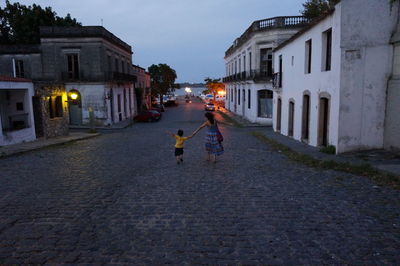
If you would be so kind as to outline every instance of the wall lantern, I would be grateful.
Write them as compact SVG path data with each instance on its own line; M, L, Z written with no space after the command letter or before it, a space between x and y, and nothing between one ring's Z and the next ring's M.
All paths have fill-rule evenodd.
M70 98L73 100L77 100L79 96L76 92L72 92L70 95Z

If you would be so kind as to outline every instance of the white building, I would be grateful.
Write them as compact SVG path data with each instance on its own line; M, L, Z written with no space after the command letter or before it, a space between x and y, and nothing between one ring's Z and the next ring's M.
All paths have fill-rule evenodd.
M225 53L226 76L223 80L226 88L226 96L225 107L231 111L253 122L272 125L272 120L273 100L272 81L274 72L273 65L274 56L272 52L275 47L292 36L307 24L306 18L299 16L292 17L276 17L253 22L250 26L240 37L235 40L233 44Z
M31 80L20 78L15 78L0 76L0 146L2 146L36 140L32 103L32 97L34 94L33 84Z
M274 94L274 130L314 146L334 145L337 153L358 150L384 148L385 120L388 80L392 73L393 49L391 38L396 29L398 17L398 6L390 7L389 1L375 0L341 0L331 12L294 36L275 49L275 68L278 72L276 87ZM400 110L397 104L397 112Z

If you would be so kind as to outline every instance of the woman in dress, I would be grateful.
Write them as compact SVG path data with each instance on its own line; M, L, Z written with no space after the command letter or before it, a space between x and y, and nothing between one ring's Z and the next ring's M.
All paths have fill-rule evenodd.
M205 141L206 139L205 146L208 156L206 161L210 161L212 156L213 157L213 161L215 164L217 160L217 156L222 155L224 151L222 144L218 139L218 129L217 122L214 118L213 114L209 112L205 113L206 120L197 130L193 132L192 136L193 136L204 127L207 127L207 131Z

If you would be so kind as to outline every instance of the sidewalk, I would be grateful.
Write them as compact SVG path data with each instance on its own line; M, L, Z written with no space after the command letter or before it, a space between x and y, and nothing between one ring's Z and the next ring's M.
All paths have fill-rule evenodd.
M239 124L242 126L240 127L270 127L272 126L255 123L251 122L233 113L232 113L223 107L220 107L220 108L216 110L218 111L225 114L229 116L233 119Z
M95 129L102 130L107 130L122 129L126 128L134 124L134 121L131 119L127 119L120 122L116 123L115 123L109 126L95 126ZM72 129L89 129L91 128L90 125L84 125L80 126L76 125L69 125L69 128Z
M354 152L337 155L324 153L319 151L319 148L311 146L273 131L272 127L263 126L253 130L259 132L268 138L285 146L296 152L310 156L316 160L333 161L341 163L348 163L355 166L370 164L373 168L387 172L396 175L400 176L400 154L384 150L374 150ZM244 119L224 109L220 111L227 115L237 123L240 124L244 127L253 127L252 123L248 122L242 123Z
M80 140L87 139L101 135L99 133L95 133L91 134L92 133L78 132L70 132L68 136L63 136L52 138L47 139L41 138L31 142L22 143L13 145L5 146L0 147L0 159L6 157L13 155L19 154L30 151L40 149L46 147L58 145Z

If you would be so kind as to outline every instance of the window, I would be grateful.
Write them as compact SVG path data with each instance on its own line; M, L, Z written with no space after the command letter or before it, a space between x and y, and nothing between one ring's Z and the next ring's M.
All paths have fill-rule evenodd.
M239 88L238 95L238 105L240 105L241 99L240 101L241 97L240 94L241 96L240 90Z
M241 58L239 58L239 73L241 73Z
M121 59L121 67L122 73L125 73L125 66L123 61Z
M235 71L234 69L236 75L237 71L237 61L235 59Z
M107 57L108 65L108 69L111 73L112 69L112 63L111 56L109 55Z
M243 55L243 71L246 71L246 57L247 56Z
M230 91L231 98L231 102L233 102L233 89L230 89L231 93Z
M67 54L67 68L68 78L71 79L78 79L79 77L79 67L78 54Z
M23 102L17 102L16 105L16 110L19 111L23 111L24 110L24 106Z
M311 73L311 69L312 55L312 41L311 39L307 41L306 40L305 47L305 73L307 74Z
M331 66L332 48L332 29L329 29L323 33L323 39L322 37L323 45L323 49L322 53L323 57L322 68L323 71L329 71L331 70Z
M248 90L248 109L252 108L251 107L251 92L249 88Z
M252 54L253 53L249 52L249 69L251 72L252 68Z
M119 72L119 61L116 57L115 60L115 72Z
M273 71L272 70L272 48L267 48L269 49L261 49L260 52L260 73L262 77L268 77L272 76Z
M16 60L15 63L15 73L16 77L23 78L25 77L24 71L24 67L23 62L22 60Z
M283 72L282 74L283 68L282 55L280 55L279 58L279 74L278 87L281 88L282 88L282 78Z
M259 117L272 118L273 100L273 95L272 91L268 90L261 90L259 91L258 92L258 115Z
M49 103L48 101L49 107L49 114L50 118L62 117L63 115L62 96L53 96L49 97Z

